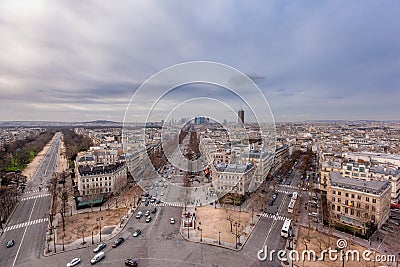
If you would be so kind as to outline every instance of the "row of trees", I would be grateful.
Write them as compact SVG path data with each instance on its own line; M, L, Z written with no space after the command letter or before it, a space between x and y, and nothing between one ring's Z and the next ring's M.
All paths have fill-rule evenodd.
M63 129L62 131L64 144L66 148L66 156L70 161L74 161L76 158L78 152L87 150L93 145L93 141L90 137L77 134L71 129Z
M17 169L23 169L43 148L51 139L54 135L55 131L50 129L44 132L43 132L36 136L29 136L22 140L16 140L5 145L4 149L0 153L0 172L13 171Z

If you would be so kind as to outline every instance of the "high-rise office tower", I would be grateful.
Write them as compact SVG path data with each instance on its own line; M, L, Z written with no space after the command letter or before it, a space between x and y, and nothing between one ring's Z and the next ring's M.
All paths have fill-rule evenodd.
M238 125L239 127L243 127L244 125L244 110L240 109L238 112Z

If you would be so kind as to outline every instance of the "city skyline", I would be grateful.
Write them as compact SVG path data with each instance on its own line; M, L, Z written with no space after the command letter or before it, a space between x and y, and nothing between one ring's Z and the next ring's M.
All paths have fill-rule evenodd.
M3 1L0 5L0 34L4 37L0 47L3 52L0 61L0 85L2 96L0 111L0 121L88 121L101 120L122 121L131 96L145 80L164 68L183 62L201 60L217 62L231 66L248 75L260 88L270 104L275 121L334 120L397 120L400 109L396 100L400 97L398 72L400 65L400 37L396 34L399 30L400 20L397 15L400 8L399 3L389 1L379 2L367 1L350 3L342 1L323 3L298 2L294 3L270 2L237 3L208 1L199 4L174 2L164 3L153 1L142 3L122 3L118 5L106 2L88 2L82 3L68 2L34 1L26 3L21 1ZM190 98L190 89L185 97ZM239 104L233 108L239 110Z

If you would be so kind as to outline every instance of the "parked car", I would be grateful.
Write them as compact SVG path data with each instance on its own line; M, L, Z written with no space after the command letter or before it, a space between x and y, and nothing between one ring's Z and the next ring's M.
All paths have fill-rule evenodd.
M136 237L140 235L141 234L141 230L140 229L136 229L134 233L133 234L134 237Z
M92 265L95 264L100 261L105 257L105 253L104 252L100 252L94 256L91 260L92 261L90 261Z
M151 216L148 216L146 219L146 223L150 223L152 219Z
M100 251L107 246L106 245L105 243L101 243L92 251L95 253L99 252Z
M170 224L175 224L175 219L174 218L170 218Z
M111 246L114 248L118 247L120 245L125 241L124 238L121 237L116 240L115 241L113 245Z
M151 214L152 212L153 214L157 212L157 208L155 207L151 210Z
M137 267L138 265L137 261L134 259L127 259L125 262L125 264L126 266Z
M146 211L145 214L146 217L150 216L150 211Z
M79 258L76 258L72 259L69 263L68 262L66 266L68 267L72 267L75 266L81 262L81 259Z
M7 248L9 248L13 246L14 246L15 242L14 240L9 240L6 245Z

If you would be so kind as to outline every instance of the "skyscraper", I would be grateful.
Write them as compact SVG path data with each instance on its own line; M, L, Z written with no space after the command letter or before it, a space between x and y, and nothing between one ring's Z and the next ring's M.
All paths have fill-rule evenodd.
M242 109L241 108L238 112L238 125L239 127L243 127L244 125L244 110Z

